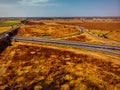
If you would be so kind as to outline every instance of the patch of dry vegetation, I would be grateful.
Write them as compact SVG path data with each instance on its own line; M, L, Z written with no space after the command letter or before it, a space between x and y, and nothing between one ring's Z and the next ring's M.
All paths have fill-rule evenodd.
M37 21L30 21L25 25L45 25L43 22Z
M74 33L79 31L76 27L63 25L36 25L28 26L30 25L27 25L23 26L19 29L18 34L20 36L32 36L30 37L34 36L36 37L51 36L62 36Z
M120 42L120 30L116 31L112 31L109 33L107 35L108 38L113 40L118 41Z
M10 29L10 27L0 27L0 33L2 33Z
M100 44L107 44L103 41L102 41L90 36L90 35L86 33L82 33L82 34L70 37L63 38L63 40L74 41L86 42Z
M118 41L120 42L120 38L119 40L120 36L120 30L116 31L118 30L112 31L114 30L105 31L107 30L103 31L105 30L89 30L91 33L99 37L105 38L113 40Z
M89 30L89 32L90 32L96 36L104 38L107 38L107 34L111 32L110 31L106 31L105 29L105 31L101 30Z
M69 89L77 90L81 89L82 90L108 90L115 89L119 90L120 88L120 64L109 62L113 59L109 58L106 58L110 60L105 60L101 58L93 56L89 54L76 53L69 51L62 50L49 48L33 46L21 45L19 45L11 50L15 52L14 53L13 58L9 58L11 61L10 65L7 66L6 74L5 72L0 78L0 89L24 89L28 90L32 89L39 90L41 89L46 90L71 90Z
M66 39L66 40L73 41L82 41L83 42L90 41L92 39L88 39L85 35L78 35L80 36L71 37Z

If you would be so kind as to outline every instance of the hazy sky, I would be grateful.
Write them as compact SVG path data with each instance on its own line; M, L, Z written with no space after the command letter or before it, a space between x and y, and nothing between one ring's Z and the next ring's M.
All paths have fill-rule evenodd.
M83 16L120 16L120 0L0 0L0 17L68 17L72 16L73 17L78 16L82 17Z

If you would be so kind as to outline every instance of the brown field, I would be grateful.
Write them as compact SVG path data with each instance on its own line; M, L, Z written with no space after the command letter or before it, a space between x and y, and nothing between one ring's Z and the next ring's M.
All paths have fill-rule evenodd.
M29 45L25 44L18 44L14 45L8 49L7 50L5 55L8 55L5 60L9 60L9 63L6 64L5 69L6 71L1 75L0 80L0 88L1 90L10 89L20 89L24 89L28 90L33 89L38 90L42 89L43 90L71 90L69 89L76 90L80 90L78 89L85 90L112 90L114 89L119 90L120 88L120 63L115 58L113 59L104 55L102 58L100 53L98 56L98 54L94 52L94 54L89 53L89 51L76 50L74 49L73 51L69 49L67 50L64 48L58 48L41 46L42 45ZM4 60L0 57L0 59L1 66ZM5 58L4 54L2 57L4 56Z
M62 36L71 34L76 32L80 32L79 31L76 27L63 25L31 25L33 26L27 25L22 26L19 30L18 33L19 36L32 36L30 37L34 36L38 37L49 36L54 36L52 37L58 36Z
M44 22L35 21L31 21L26 24L27 25L45 25Z
M109 23L105 22L107 23L103 22L98 22L100 23L96 22L91 22L77 23L71 23L67 22L69 23L65 22L67 23L61 22L61 24L68 24L75 25L79 25L87 29L100 30L117 30L115 31L120 30L120 23L115 23L113 22Z
M63 19L59 19L57 20L40 20L34 21L36 20L31 20L31 22L35 24L36 22L36 24L43 23L47 22L48 23L52 22L61 24L65 25L63 24L74 25L79 25L87 29L100 30L120 30L120 20L105 19L101 20L103 19L94 20L90 20L84 19L83 20L79 19L69 19L65 20Z

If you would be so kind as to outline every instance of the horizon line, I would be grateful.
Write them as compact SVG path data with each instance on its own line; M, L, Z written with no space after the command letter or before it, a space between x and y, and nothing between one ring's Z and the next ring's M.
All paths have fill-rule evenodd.
M9 16L11 17L5 16L0 16L0 18L88 18L86 17L91 18L98 18L96 17L101 18L99 17L103 18L101 17L105 18L106 17L111 17L109 18L114 17L119 17L120 19L120 16L49 16L51 17L47 16L27 16L29 17L23 16Z

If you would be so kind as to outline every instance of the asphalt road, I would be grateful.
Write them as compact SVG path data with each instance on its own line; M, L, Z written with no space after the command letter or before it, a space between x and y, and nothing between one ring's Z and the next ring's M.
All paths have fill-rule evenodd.
M120 56L120 53L115 52L118 51L120 51L120 47L118 46L103 45L101 44L94 44L82 42L67 41L63 40L53 40L38 38L28 37L14 36L15 37L10 37L8 38L16 41L24 41L39 42L48 43L55 44L66 45L75 47L84 48L90 49L93 50L100 51L111 54L118 56Z

